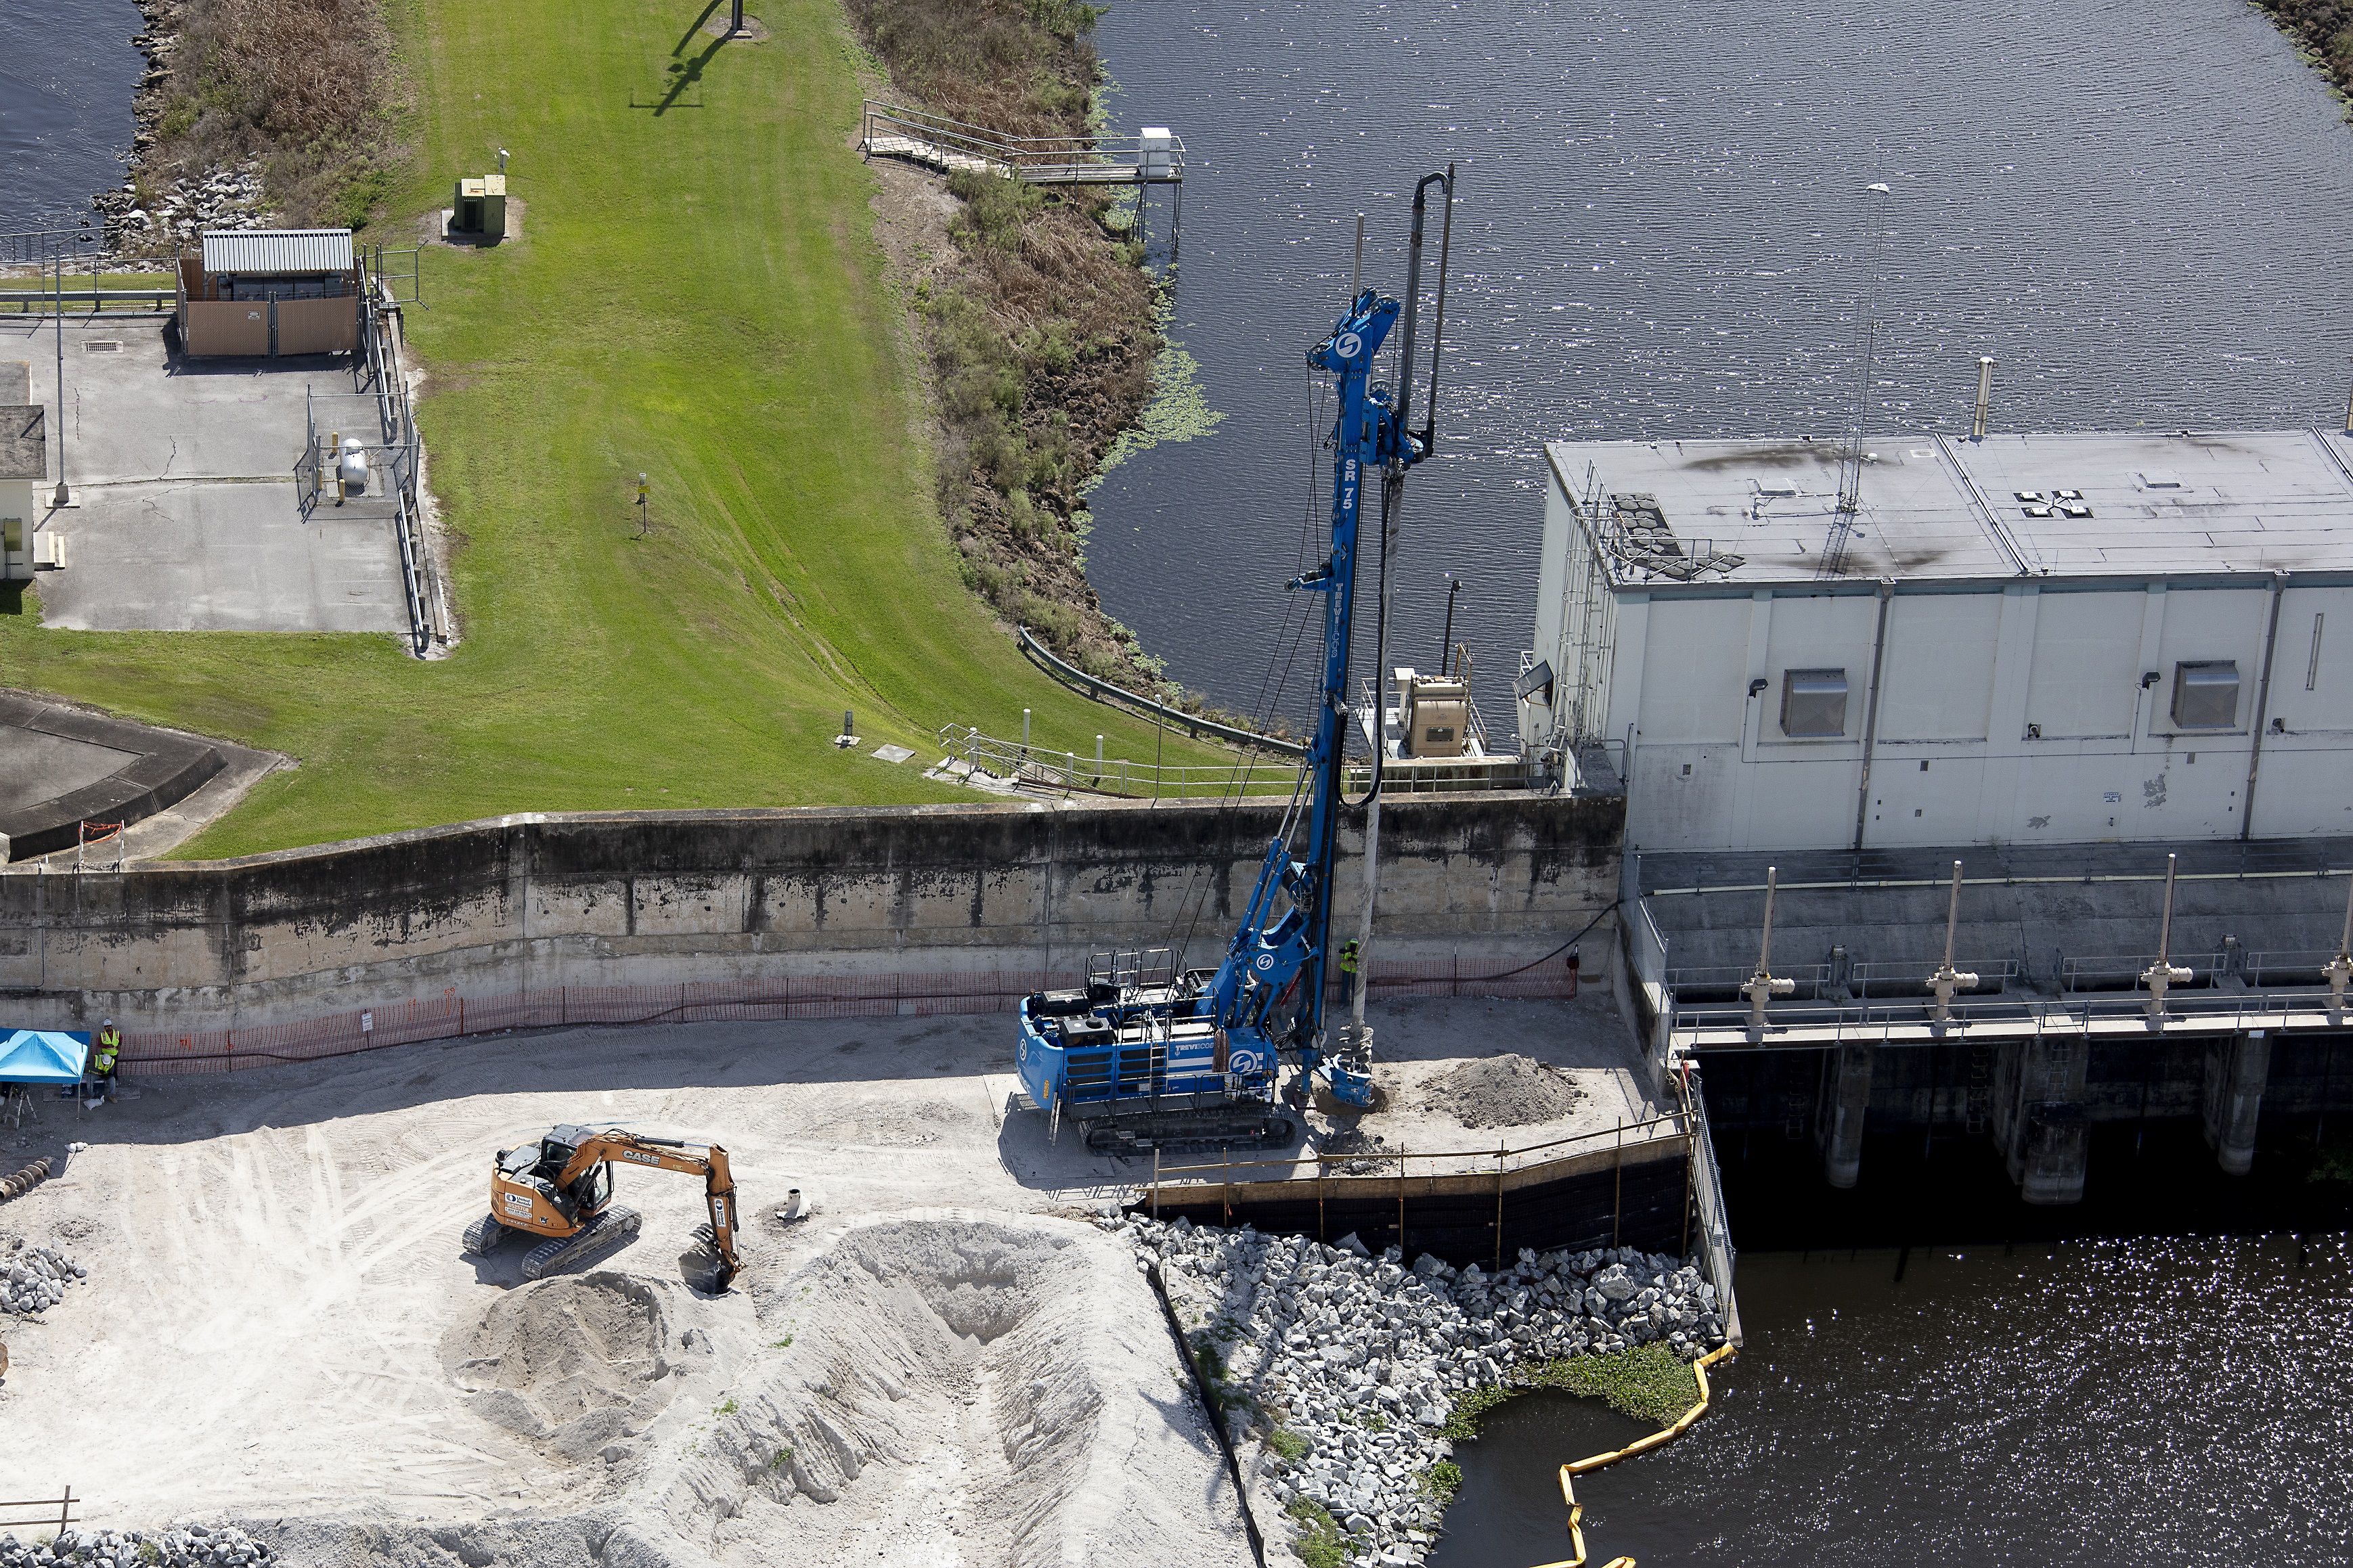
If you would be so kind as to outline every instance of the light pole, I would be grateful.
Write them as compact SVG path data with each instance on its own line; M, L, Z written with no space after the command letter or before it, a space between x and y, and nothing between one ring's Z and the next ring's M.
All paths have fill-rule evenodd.
M58 454L58 482L51 502L53 510L65 508L70 505L70 495L66 475L66 437L65 390L63 374L63 319L62 279L63 254L61 250L56 256L57 408L56 412Z
M1440 675L1444 679L1448 673L1448 666L1452 655L1451 626L1454 617L1455 595L1465 586L1464 580L1455 574L1448 572L1443 574L1449 583L1445 626L1441 645Z

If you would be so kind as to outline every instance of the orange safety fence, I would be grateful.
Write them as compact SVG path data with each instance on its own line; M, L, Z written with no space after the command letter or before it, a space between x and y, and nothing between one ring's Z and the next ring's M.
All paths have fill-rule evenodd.
M1698 1398L1674 1424L1620 1448L1561 1465L1557 1475L1564 1500L1570 1511L1567 1528L1573 1549L1572 1558L1539 1568L1582 1568L1588 1555L1581 1531L1582 1508L1575 1497L1572 1477L1601 1468L1670 1442L1685 1433L1709 1408L1712 1394L1705 1368L1734 1356L1735 1347L1725 1343L1692 1363ZM1620 1555L1604 1568L1635 1568L1635 1559Z
M1086 977L1078 972L989 971L894 973L641 985L538 987L487 995L460 995L453 989L436 998L343 1011L294 1022L206 1030L126 1030L121 1061L126 1070L152 1075L213 1073L336 1057L383 1047L528 1028L721 1021L776 1021L817 1018L960 1016L1011 1012L1036 989L1082 986ZM1567 971L1482 983L1452 959L1368 965L1372 994L1556 998L1569 994Z

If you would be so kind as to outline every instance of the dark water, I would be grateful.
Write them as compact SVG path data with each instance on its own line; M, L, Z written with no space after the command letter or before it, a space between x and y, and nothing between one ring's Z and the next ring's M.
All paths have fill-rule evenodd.
M2289 1237L2071 1243L2046 1249L1958 1247L1913 1252L1898 1284L1895 1252L1747 1255L1739 1278L1748 1350L1716 1379L1721 1405L1682 1442L1584 1479L1577 1486L1593 1563L1630 1552L1646 1568L1675 1564L1889 1565L1965 1563L2069 1565L2262 1563L2270 1568L2322 1568L2353 1560L2353 1413L2342 1396L2343 1363L2353 1352L2353 1253L2343 1236L2319 1239L2303 1257ZM1584 1402L1547 1394L1507 1405L1460 1455L1466 1477L1430 1568L1517 1568L1569 1555L1555 1473L1561 1461L1619 1446L1633 1425Z
M2311 425L2342 416L2353 351L2352 135L2320 79L2257 11L2234 0L1882 0L1881 4L1409 0L1386 5L1124 0L1100 25L1119 128L1166 123L1189 148L1174 335L1198 358L1208 405L1229 416L1207 437L1151 449L1116 469L1097 494L1090 569L1106 605L1187 682L1247 709L1265 671L1314 480L1303 351L1328 331L1347 284L1355 213L1371 213L1367 281L1400 289L1406 200L1416 174L1455 159L1462 167L1441 454L1409 481L1396 658L1429 668L1440 655L1443 571L1469 578L1459 609L1482 671L1503 672L1530 635L1546 437L1841 432L1852 415L1873 220L1862 187L1887 183L1874 430L1965 428L1979 353L2000 356L1996 424L2007 428ZM1505 689L1489 680L1483 707L1507 711Z
M129 40L142 30L142 19L132 0L0 0L0 235L39 229L73 229L94 218L90 198L121 183L133 132L132 96L146 64Z
M2353 1557L2353 1407L2342 1398L2343 1365L2353 1354L2353 1190L2310 1179L2317 1124L2297 1117L2267 1128L2251 1177L2221 1176L2193 1124L2168 1121L2096 1128L2082 1205L2038 1208L2019 1203L1989 1139L1894 1134L1867 1140L1862 1184L1842 1194L1823 1184L1809 1142L1769 1129L1718 1136L1735 1233L1746 1352L1716 1379L1723 1404L1683 1441L1592 1477L1579 1486L1595 1563L1629 1552L1644 1564L1904 1564L1965 1561L2096 1567L2187 1563L2342 1564ZM1466 1479L1430 1568L1521 1568L1567 1556L1556 1474L1560 1462L1620 1446L1637 1427L1591 1403L1547 1395L1514 1401L1459 1456Z

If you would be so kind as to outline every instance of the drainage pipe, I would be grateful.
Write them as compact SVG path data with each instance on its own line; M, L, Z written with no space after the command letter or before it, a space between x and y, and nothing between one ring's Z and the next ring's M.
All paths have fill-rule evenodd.
M2287 574L2274 571L2272 579L2267 627L2259 681L2258 704L2254 718L2249 767L2242 802L2242 822L2238 837L2242 843L2250 838L2260 759L2265 726L2268 721L2268 704L2277 630Z
M1879 600L1862 752L1862 759L1852 848L1859 851L1863 846L1867 816L1886 631L1894 583L1893 579L1882 577L1878 585Z

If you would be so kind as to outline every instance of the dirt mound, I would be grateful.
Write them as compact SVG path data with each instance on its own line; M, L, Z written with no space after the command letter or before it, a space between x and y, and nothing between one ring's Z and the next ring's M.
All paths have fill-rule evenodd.
M455 1324L443 1338L444 1367L467 1393L466 1405L474 1414L527 1438L549 1443L562 1458L582 1458L641 1425L667 1403L671 1335L669 1316L658 1289L645 1279L607 1271L542 1280L502 1295L474 1319Z
M1584 1098L1584 1093L1558 1070L1522 1055L1507 1054L1467 1062L1430 1080L1426 1090L1430 1107L1455 1116L1468 1129L1511 1127L1546 1122L1567 1115Z

